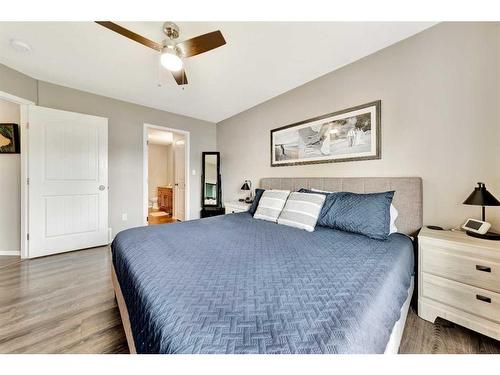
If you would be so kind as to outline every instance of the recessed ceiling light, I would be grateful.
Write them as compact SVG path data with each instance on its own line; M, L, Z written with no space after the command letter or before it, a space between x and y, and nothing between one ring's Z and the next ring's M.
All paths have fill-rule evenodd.
M11 39L10 42L11 47L16 51L18 52L25 53L29 52L32 50L30 46L26 43L20 40L15 39Z

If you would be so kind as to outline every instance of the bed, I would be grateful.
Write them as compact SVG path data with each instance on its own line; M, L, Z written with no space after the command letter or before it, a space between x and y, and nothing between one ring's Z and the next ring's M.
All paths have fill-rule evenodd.
M387 241L372 240L365 236L319 227L311 233L295 228L255 219L249 213L240 213L160 226L136 228L120 232L112 243L113 263L113 281L130 351L142 353L397 353L413 289L414 257L410 235L415 235L422 223L422 191L420 178L279 178L261 180L261 187L266 188L297 190L303 187L334 191L370 192L395 190L394 204L400 213L396 223L401 233L392 234Z

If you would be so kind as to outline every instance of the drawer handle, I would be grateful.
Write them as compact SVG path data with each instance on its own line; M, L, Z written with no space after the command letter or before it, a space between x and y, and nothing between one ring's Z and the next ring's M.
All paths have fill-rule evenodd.
M484 266L480 265L476 265L476 270L480 271L485 272L491 273L491 267Z
M476 296L476 300L477 299L484 302L489 303L491 303L491 298L480 295L477 294Z

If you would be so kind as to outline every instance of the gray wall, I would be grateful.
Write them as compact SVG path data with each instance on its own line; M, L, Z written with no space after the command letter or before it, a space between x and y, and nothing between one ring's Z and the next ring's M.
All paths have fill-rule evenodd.
M239 189L244 179L251 179L256 186L260 178L276 176L422 176L424 184L424 223L453 227L459 224L467 217L478 217L481 209L460 204L471 191L477 181L485 181L490 190L500 198L500 94L500 23L443 23L423 32L219 123L217 129L217 145L220 152L224 199L231 200L241 196ZM270 168L270 129L379 99L382 100L382 160ZM500 208L492 207L487 210L487 218L500 229Z
M146 123L190 131L190 169L196 171L196 175L190 175L190 218L199 218L201 195L200 191L201 151L213 151L216 147L216 124L113 99L40 81L35 80L0 64L0 90L21 97L35 101L41 106L105 117L109 119L109 211L110 225L114 234L121 230L143 224L143 124ZM121 221L122 213L128 213L128 222Z
M37 81L34 79L4 65L0 64L0 91L3 91L15 96L20 97L33 102L36 102L37 98Z

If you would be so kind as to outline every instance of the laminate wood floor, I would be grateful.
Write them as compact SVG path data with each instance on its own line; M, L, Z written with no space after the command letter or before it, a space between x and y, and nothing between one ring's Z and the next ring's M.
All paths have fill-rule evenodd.
M24 261L14 260L0 260L0 353L129 353L111 282L110 271L111 255L108 246ZM400 353L500 353L500 342L442 320L432 324L421 319L410 310L400 349Z
M20 257L16 256L0 256L0 269L8 265L19 262L21 261Z
M412 310L410 310L406 323L400 347L400 354L500 354L500 341L488 337L440 318L433 324L422 319Z
M128 352L124 333L111 282L110 266L111 256L108 246L12 263L0 268L0 353L124 353Z
M177 219L171 216L166 214L160 210L156 210L149 208L148 211L148 225L168 224L177 222Z

